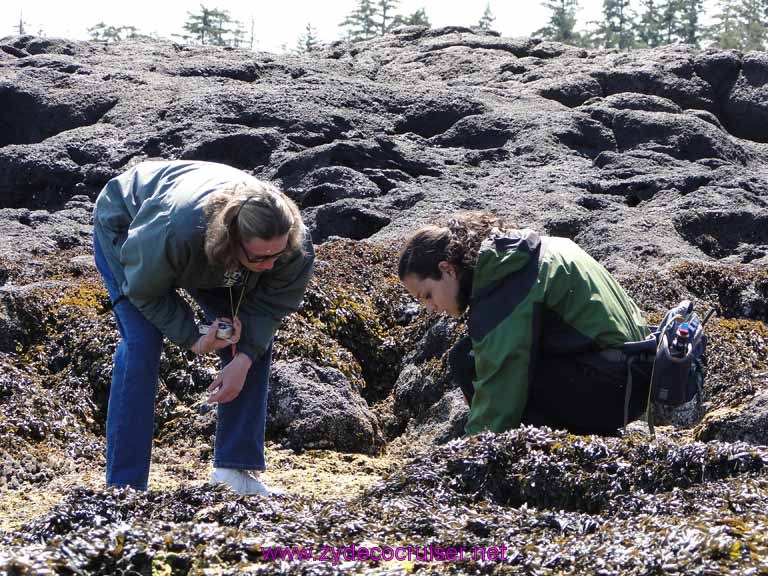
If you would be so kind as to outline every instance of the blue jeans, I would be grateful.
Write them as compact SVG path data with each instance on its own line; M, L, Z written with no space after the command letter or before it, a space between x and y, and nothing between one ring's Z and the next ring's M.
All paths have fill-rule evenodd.
M130 486L136 489L147 490L154 424L154 411L163 338L161 332L142 315L126 298L122 298L113 309L121 339L116 349L108 407L106 437L107 447L106 486ZM265 470L264 439L269 375L272 349L271 344L262 358L252 364L241 392L233 401L217 405L217 420L214 450L214 466L247 470ZM218 316L231 316L227 311L228 301L224 293L195 291L189 290L192 296L204 310L210 323ZM95 262L113 303L120 296L120 289L108 265L98 240L94 237ZM222 368L232 359L229 347L220 352Z

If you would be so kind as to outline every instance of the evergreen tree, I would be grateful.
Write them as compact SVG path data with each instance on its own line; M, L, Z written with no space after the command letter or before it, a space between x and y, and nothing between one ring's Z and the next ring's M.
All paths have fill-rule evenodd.
M718 5L719 12L714 15L715 23L707 29L706 36L712 40L717 47L724 49L740 49L742 45L739 24L739 0L719 0Z
M88 28L87 27L87 31L93 41L98 41L103 40L103 31L106 27L106 24L104 22L100 22Z
M378 11L381 17L381 34L384 34L393 27L395 17L393 12L399 3L400 0L378 0Z
M92 40L106 42L117 42L123 40L140 40L155 39L151 36L141 32L134 26L115 26L107 25L103 22L99 22L94 26L87 28Z
M672 44L679 40L681 30L680 17L681 5L681 0L663 0L660 6L661 22L662 40L664 44Z
M248 31L244 23L236 19L233 23L233 27L231 31L232 41L232 47L239 48L245 46L247 42L246 38L248 37Z
M741 41L741 48L746 51L760 51L765 49L766 29L763 20L766 8L766 0L742 0L739 10L739 26Z
M698 47L703 30L699 22L699 15L704 9L704 0L682 0L680 5L681 11L681 31L682 41L687 44Z
M642 4L643 10L636 29L636 34L639 44L646 47L656 47L662 44L662 17L657 4L655 0L643 0Z
M547 8L552 11L548 25L534 33L548 40L572 44L578 43L578 38L574 30L576 23L576 12L579 6L578 0L548 0L541 3Z
M603 21L599 24L597 35L600 40L603 47L608 48L617 47L622 50L629 49L634 46L634 25L632 12L630 6L630 0L604 0L603 5Z
M213 25L210 36L210 44L218 46L224 46L229 44L226 36L232 32L228 25L233 23L228 11L215 8L209 12L213 23Z
M414 25L431 27L431 24L427 16L424 8L422 8L407 16L401 15L396 15L391 26L393 27L404 25Z
M319 43L317 37L315 28L309 23L307 23L304 33L299 38L295 52L298 54L304 54L310 52L318 47Z
M490 3L487 3L485 10L477 25L479 29L487 31L491 30L495 18L492 13L490 7Z
M151 35L145 34L139 31L139 29L134 26L121 26L117 29L123 40L154 40L155 38Z
M184 38L196 40L199 44L204 45L209 43L214 24L211 15L211 11L201 4L199 14L195 14L187 12L188 18L182 27L190 34Z
M371 0L357 0L357 6L355 10L346 17L340 26L347 29L347 39L352 42L370 39L377 35L379 29L379 25L376 20L377 12L377 8L372 4Z
M216 8L210 9L201 4L199 13L194 13L188 12L188 18L183 27L190 35L182 35L182 38L195 41L203 46L208 44L221 46L228 44L225 37L230 31L227 25L232 22L228 11Z
M92 40L106 42L116 42L122 40L123 27L118 27L107 25L103 22L100 22L93 26L86 29L90 35Z

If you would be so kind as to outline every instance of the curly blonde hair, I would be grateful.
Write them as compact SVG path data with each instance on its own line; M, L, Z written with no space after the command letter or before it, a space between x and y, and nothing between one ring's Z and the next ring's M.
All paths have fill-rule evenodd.
M207 221L205 240L205 252L209 263L229 269L237 267L239 242L246 243L255 237L267 240L288 234L288 242L286 252L293 252L301 249L304 226L299 210L295 203L272 184L262 181L239 183L229 188L211 194L206 203L204 211Z

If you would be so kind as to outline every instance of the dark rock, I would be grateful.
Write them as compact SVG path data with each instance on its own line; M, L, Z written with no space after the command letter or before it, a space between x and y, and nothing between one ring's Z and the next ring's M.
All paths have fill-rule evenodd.
M16 352L32 345L45 335L46 325L49 321L50 308L44 291L64 289L69 283L52 281L23 286L0 286L0 352Z
M392 221L387 215L377 210L368 208L359 200L346 199L322 205L317 210L309 225L314 243L321 243L333 236L358 240L369 238Z
M624 256L619 246L639 243L634 237L644 221L662 228L659 193L674 190L685 196L704 186L729 186L736 180L746 196L767 185L761 167L768 159L768 150L761 146L768 122L760 110L764 58L761 54L671 46L650 50L592 52L538 39L512 39L460 27L429 29L404 27L397 33L354 44L340 42L305 57L255 54L245 50L182 46L167 42L120 42L107 45L23 37L5 38L4 45L29 56L11 56L0 64L0 126L5 137L0 148L0 206L55 209L76 193L94 198L107 180L134 163L147 158L194 158L228 163L280 184L303 202L306 219L314 221L320 205L356 198L358 210L387 211L359 230L323 211L317 237L346 236L392 242L418 224L459 209L490 209L531 226L571 234L614 269L631 270L639 260ZM714 259L683 238L670 237L646 253L646 262L665 263L680 257ZM585 193L623 196L624 204L611 204L612 217L575 223L569 216L585 199ZM614 153L636 159L623 172L615 162L610 173L589 161ZM759 260L760 245L745 248L745 259ZM741 165L741 178L734 180L726 165ZM675 203L681 197L665 193L665 201ZM392 194L385 204L377 197Z
M586 75L574 75L576 76L547 80L536 84L536 90L542 97L554 100L568 107L573 108L578 106L584 103L591 98L602 96L602 88L599 82L593 77Z
M628 92L624 93L613 94L604 98L596 98L586 101L583 110L592 115L604 123L610 124L613 117L612 111L619 110L635 110L649 112L665 112L674 114L682 112L682 108L671 100L662 97Z
M286 190L289 195L297 201L302 208L326 204L347 198L367 198L379 196L381 191L376 184L362 173L344 166L330 166L319 168L309 173L294 187ZM386 179L383 173L379 171L382 179Z
M683 108L692 108L717 111L716 97L713 87L696 75L691 51L688 47L666 46L657 50L656 57L649 59L650 52L644 50L636 51L630 54L623 53L614 57L614 66L607 70L595 71L596 77L602 84L606 95L629 92L660 96L673 101Z
M697 75L712 86L716 94L722 97L728 93L739 75L741 68L741 62L742 56L739 52L732 50L719 50L709 49L703 51L694 58L694 63Z
M287 445L296 449L325 448L353 452L377 453L383 444L383 440L376 417L369 410L365 402L341 372L332 368L318 366L308 361L286 362L277 361L273 366L271 375L267 425L271 434L283 439Z
M687 115L630 111L621 111L614 114L613 127L618 147L621 151L642 148L658 151L678 159L693 161L706 158L717 158L740 164L747 164L747 152L728 135L695 117Z
M465 118L456 123L448 130L431 139L436 144L442 146L462 147L472 149L496 149L506 145L510 141L514 142L522 129L529 126L524 122L517 122L513 119L500 116L488 115L474 115Z
M677 216L675 224L683 237L709 255L719 259L727 258L746 246L760 246L768 248L768 211L746 211L735 209L726 211L696 211ZM748 262L757 258L746 259L748 255L743 261ZM755 254L751 250L746 254Z
M66 152L50 147L37 148L32 150L19 146L7 146L0 149L0 206L5 207L27 206L32 207L43 207L62 203L73 193L74 185L82 180L80 168L69 156Z
M434 99L418 102L404 113L402 118L395 126L396 132L411 132L427 138L443 133L458 121L465 117L481 114L486 110L480 102L467 101L463 98L449 97L443 100Z
M722 408L708 413L697 427L695 431L697 438L703 441L717 440L724 442L733 442L742 441L757 445L768 445L768 390L762 389L755 394L753 398L738 408ZM766 378L767 374L763 374L758 377Z
M251 169L268 163L273 151L280 145L281 137L277 132L270 130L250 130L221 134L209 134L183 150L179 156L183 159L212 161L226 163L241 169Z
M84 47L84 43L60 38L48 38L26 37L22 44L25 50L31 54L62 54L72 56L81 51Z
M726 131L719 119L715 115L708 111L700 110L687 110L686 113L693 116L710 123L718 128L724 132Z
M16 82L0 81L0 147L12 144L32 144L40 142L52 136L71 129L96 124L116 103L118 98L104 94L89 79L74 83L80 85L80 90L57 90L53 88L63 82L61 77L36 68L37 74L27 74L27 69L19 71Z
M741 73L722 104L724 124L735 136L760 142L768 142L768 133L765 128L768 117L768 55L764 52L755 52L744 55L742 62Z
M22 254L33 257L54 254L64 249L83 247L90 247L92 240L92 229L91 222L92 204L83 202L52 212L45 210L11 209L0 209L0 235L4 239L0 249L0 255L16 260Z

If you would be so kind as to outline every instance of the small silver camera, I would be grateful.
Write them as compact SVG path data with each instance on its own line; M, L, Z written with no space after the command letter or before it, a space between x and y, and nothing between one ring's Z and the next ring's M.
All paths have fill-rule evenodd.
M231 337L234 331L233 326L228 323L223 321L219 321L216 336L219 339L227 339ZM199 325L199 333L204 335L209 333L211 327L208 325Z

